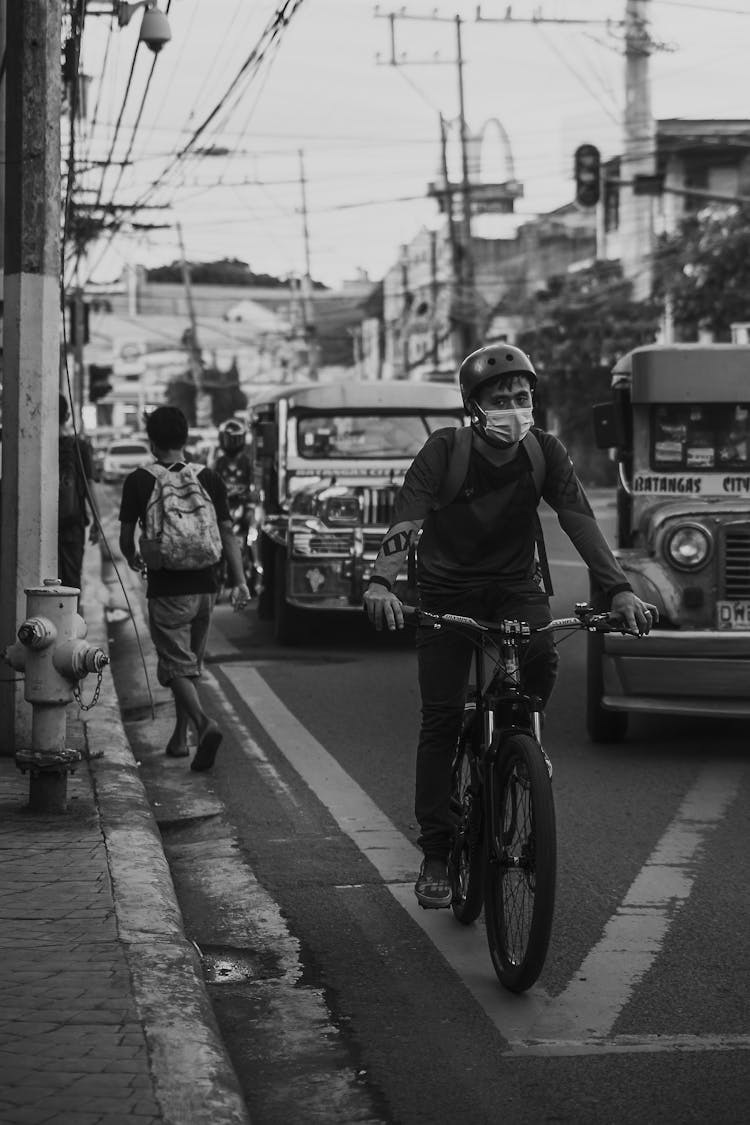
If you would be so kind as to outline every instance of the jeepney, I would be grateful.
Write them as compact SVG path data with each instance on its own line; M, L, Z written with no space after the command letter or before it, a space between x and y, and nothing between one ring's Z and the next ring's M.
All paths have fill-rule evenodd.
M685 344L639 347L622 358L613 369L611 402L593 408L598 446L615 450L619 477L617 489L617 556L637 596L658 606L661 621L648 637L635 638L614 634L588 636L587 714L590 737L599 742L624 738L629 712L750 717L750 346Z
M464 414L458 387L390 381L351 381L279 387L253 403L249 416L257 507L251 536L259 617L273 620L276 639L282 644L293 643L314 619L306 611L361 611L363 592L382 539L391 521L395 498L407 468L431 432L442 427L463 425ZM407 576L398 579L401 588Z

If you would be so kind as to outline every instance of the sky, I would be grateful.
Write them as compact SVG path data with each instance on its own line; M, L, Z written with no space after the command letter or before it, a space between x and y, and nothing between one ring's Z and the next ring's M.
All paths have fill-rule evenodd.
M156 57L137 42L141 11L122 29L108 16L91 15L105 0L88 0L80 67L87 76L87 117L79 126L76 144L80 200L140 207L113 237L105 237L81 261L70 260L68 280L112 282L129 266L155 267L181 259L180 234L188 261L240 258L255 272L284 277L305 273L334 288L362 273L377 281L399 258L399 246L440 221L435 202L425 194L440 168L440 116L457 121L459 110L456 15L460 17L465 113L468 132L483 136L481 179L521 181L525 192L502 230L573 200L573 152L580 143L595 143L605 160L622 151L622 118L625 94L622 26L627 0L516 0L510 6L497 0L415 0L405 7L362 0L158 0L167 12L173 38ZM750 0L643 0L656 46L650 60L652 112L655 117L750 118L747 60L750 43ZM291 17L278 35L268 33L279 10ZM453 178L457 178L458 144L448 145ZM393 25L397 66L390 63ZM528 22L535 12L549 22Z

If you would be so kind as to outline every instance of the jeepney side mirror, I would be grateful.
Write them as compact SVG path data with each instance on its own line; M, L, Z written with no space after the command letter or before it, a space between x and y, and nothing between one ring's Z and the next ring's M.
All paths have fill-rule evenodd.
M276 428L274 422L260 422L254 428L254 434L259 458L265 459L273 457L277 449L277 441Z
M597 449L607 450L618 446L614 404L610 402L593 405L592 409L595 440Z
M632 414L629 387L615 385L611 402L594 405L592 409L594 426L595 442L598 448L605 450L615 448L620 456L632 452L633 431Z

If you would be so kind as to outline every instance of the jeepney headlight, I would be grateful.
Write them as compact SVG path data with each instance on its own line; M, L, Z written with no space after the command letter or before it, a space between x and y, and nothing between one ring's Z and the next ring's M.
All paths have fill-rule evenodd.
M320 517L327 524L351 525L359 523L361 518L361 507L359 497L353 494L347 495L330 495L322 501L320 509Z
M677 568L683 570L695 570L704 565L710 556L712 545L712 537L707 529L699 524L685 524L677 527L669 535L665 544L665 553L669 561Z

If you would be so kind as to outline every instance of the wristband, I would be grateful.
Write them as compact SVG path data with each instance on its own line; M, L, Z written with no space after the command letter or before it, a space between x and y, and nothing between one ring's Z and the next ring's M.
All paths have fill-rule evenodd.
M377 575L373 575L369 578L368 585L373 583L378 584L383 586L390 592L392 589L391 583L383 577Z

